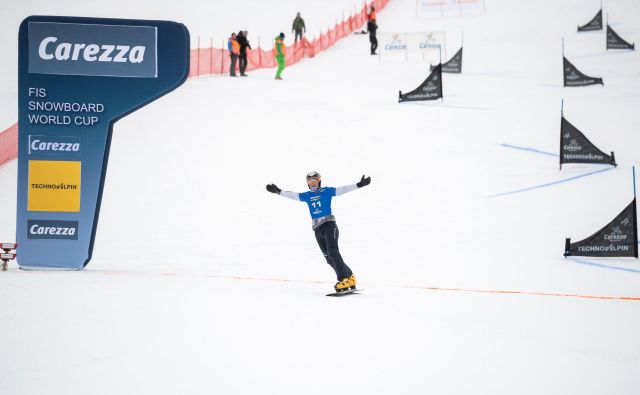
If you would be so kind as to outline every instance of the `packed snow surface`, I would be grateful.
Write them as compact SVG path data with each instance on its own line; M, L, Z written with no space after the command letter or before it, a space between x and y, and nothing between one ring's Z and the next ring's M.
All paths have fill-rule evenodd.
M444 74L444 101L398 104L398 90L409 91L426 79L428 63L385 61L370 55L367 35L351 35L329 50L285 70L284 81L274 81L274 69L253 71L248 78L213 77L190 80L177 90L116 123L93 260L80 272L23 272L13 263L0 277L0 393L5 394L575 394L637 394L640 381L640 262L635 259L562 258L565 236L579 241L602 227L632 201L631 167L640 163L640 57L637 51L604 51L604 32L576 33L576 26L592 19L601 4L594 0L487 0L483 15L415 19L415 0L394 0L377 16L381 32L446 30L449 55L457 51L464 30L463 74ZM268 49L277 32L290 33L291 20L300 10L312 35L363 5L348 0L186 1L172 3L111 1L102 3L39 0L0 3L3 55L0 59L0 130L17 120L17 29L27 15L71 15L175 20L187 24L194 42L199 35L221 43L232 30L246 29ZM372 176L372 185L334 199L342 256L356 274L363 294L328 299L335 277L316 246L306 206L265 192L265 184L274 182L284 190L305 191L304 174L312 169L322 173L324 186L352 185L364 174ZM561 99L566 117L605 152L614 151L619 166L557 165ZM16 161L0 166L0 241L15 240ZM635 0L609 0L604 3L612 27L629 42L640 42L640 8ZM585 74L604 78L605 87L562 88L562 37L566 56Z

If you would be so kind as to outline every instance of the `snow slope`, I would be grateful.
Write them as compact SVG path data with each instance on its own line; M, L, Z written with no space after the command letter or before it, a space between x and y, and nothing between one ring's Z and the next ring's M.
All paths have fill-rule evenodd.
M0 393L206 393L323 394L344 391L354 393L541 394L634 394L640 382L640 301L564 296L640 297L640 263L634 259L563 259L564 238L583 239L613 218L632 199L631 166L640 162L638 52L603 53L603 33L575 34L575 26L589 21L599 6L598 2L488 0L484 16L414 20L414 1L393 0L379 16L380 31L447 30L450 55L457 49L456 37L465 32L463 75L444 75L444 102L397 104L397 91L414 89L426 76L424 63L385 63L369 55L366 35L346 38L329 51L286 70L283 83L273 82L273 70L255 71L247 80L218 77L188 81L183 87L116 124L94 258L85 271L73 273L19 272L15 266L0 276L0 371ZM333 206L341 232L341 252L366 291L358 296L336 299L322 297L332 286L333 276L316 247L305 206L267 193L263 185L274 182L284 189L304 191L304 173L318 169L326 186L355 183L363 173L373 176L371 186L336 199ZM274 31L272 20L285 25L296 11L311 15L297 2L237 2L248 9L265 7L261 13L245 13L223 1L218 27L194 7L126 10L119 1L100 5L99 16L164 18L186 21L193 34L226 36L231 15L243 15L250 31ZM565 98L565 116L604 151L615 151L618 168L568 164L560 173L557 157L503 147L507 144L557 154L561 98ZM612 0L605 3L612 26L628 41L640 40L639 9L633 0ZM14 235L15 161L0 168L0 219L0 240ZM567 57L586 74L604 77L605 87L562 88L560 39L564 36ZM41 4L41 11L26 4L3 5L8 25L31 13L69 14L68 7ZM312 0L301 3L323 17L319 27L351 3L333 0L331 8ZM89 6L67 1L79 15ZM16 97L4 92L2 101L9 106ZM4 58L1 71L16 74ZM603 170L576 180L543 185Z

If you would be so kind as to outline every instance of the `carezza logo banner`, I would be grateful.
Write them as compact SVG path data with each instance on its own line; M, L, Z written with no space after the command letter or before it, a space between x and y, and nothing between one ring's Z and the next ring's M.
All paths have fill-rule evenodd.
M400 52L406 51L408 47L406 34L398 33L392 33L390 34L383 34L379 35L385 40L382 43L382 49L385 51L402 51Z
M577 30L578 32L593 31L598 31L603 29L602 9L600 9L597 14L593 17L593 19L586 24L582 26L578 26Z
M435 100L443 98L442 77L442 64L437 65L423 83L419 87L412 91L404 94L400 91L399 94L399 102L410 101L414 101Z
M586 163L609 164L617 167L613 151L610 155L605 154L586 138L586 136L562 116L561 122L560 163L560 168L562 168L562 164L571 163Z
M442 65L442 73L461 73L462 69L462 54L463 48L461 47L457 53L448 61ZM430 66L430 70L433 71L436 66Z
M34 220L29 220L27 224L28 233L27 238L32 239L58 239L77 240L78 234L78 221L64 221Z
M607 37L606 45L607 50L612 49L626 49L635 50L635 43L630 44L619 36L608 24L606 33Z
M185 26L177 22L73 17L34 16L24 19L19 30L19 112L18 187L16 235L20 248L18 263L22 269L82 269L90 261L96 234L114 123L119 119L178 87L188 77L190 44L189 33ZM122 218L123 225L128 226L126 218Z
M593 235L579 242L572 243L570 238L566 238L564 256L584 256L607 257L633 257L638 258L638 246L637 217L636 198L612 221Z
M151 78L157 78L157 26L138 26L37 22L28 22L29 52L29 73L79 75Z
M599 84L604 85L602 78L592 77L587 76L581 72L565 57L563 57L563 68L564 86L566 87L585 86Z

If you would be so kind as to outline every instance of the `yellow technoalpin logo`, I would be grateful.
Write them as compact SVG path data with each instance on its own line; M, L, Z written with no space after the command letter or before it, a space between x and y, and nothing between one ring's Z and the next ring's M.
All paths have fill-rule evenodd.
M81 179L81 161L53 161L29 160L29 167L28 211L71 212L79 212L81 191L80 187Z

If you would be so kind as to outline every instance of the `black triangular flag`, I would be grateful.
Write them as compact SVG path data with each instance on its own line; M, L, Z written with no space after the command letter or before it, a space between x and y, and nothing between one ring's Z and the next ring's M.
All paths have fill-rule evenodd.
M565 163L593 163L610 164L616 166L614 152L608 155L603 152L587 139L585 135L562 116L561 123L560 167Z
M568 61L566 57L563 57L563 67L564 85L565 87L594 85L595 84L600 84L604 85L602 78L592 77L587 76L580 72L572 63Z
M586 24L582 26L578 26L578 32L602 30L603 28L602 14L602 10L601 8L591 21Z
M436 100L443 97L442 80L442 64L437 65L423 83L419 87L412 91L404 94L400 91L399 94L399 102L410 101Z
M585 256L608 257L633 257L638 258L638 236L637 219L636 198L612 221L603 228L591 236L581 241L572 244L569 237L565 242L565 251L564 256Z
M447 73L461 73L462 69L462 54L463 48L461 47L457 53L447 62L442 65L442 72ZM433 71L436 66L430 66L430 70Z
M610 49L629 49L634 50L636 44L630 44L623 39L607 24L607 35L606 46L607 50Z

